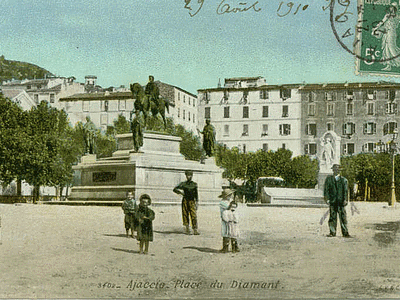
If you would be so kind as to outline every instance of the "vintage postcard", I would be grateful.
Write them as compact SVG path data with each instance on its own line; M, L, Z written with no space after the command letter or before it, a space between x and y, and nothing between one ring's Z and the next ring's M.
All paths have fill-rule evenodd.
M400 267L398 255L400 249L398 132L400 91L399 1L389 0L87 0L51 1L3 0L1 4L0 67L1 86L0 115L0 298L85 299L221 299L400 298Z

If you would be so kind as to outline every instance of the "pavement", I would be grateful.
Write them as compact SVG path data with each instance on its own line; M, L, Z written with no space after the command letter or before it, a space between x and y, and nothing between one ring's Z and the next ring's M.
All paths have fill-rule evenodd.
M154 223L154 241L150 243L149 255L139 254L137 240L125 236L122 208L114 206L86 206L15 204L0 204L1 225L0 230L0 298L115 298L178 299L242 299L357 298L361 299L400 298L399 230L400 226L400 208L389 208L386 203L355 202L358 213L347 206L349 229L352 238L347 239L340 236L340 231L335 238L327 238L328 229L327 220L320 222L328 208L272 207L257 207L239 206L240 224L239 253L218 253L221 245L219 206L200 206L198 211L200 232L199 236L184 234L179 206L153 206L156 216Z

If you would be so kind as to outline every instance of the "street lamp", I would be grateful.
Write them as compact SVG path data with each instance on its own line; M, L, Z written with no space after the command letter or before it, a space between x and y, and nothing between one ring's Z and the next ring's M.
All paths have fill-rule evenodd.
M392 174L391 193L391 197L389 202L389 206L393 206L394 207L396 203L395 184L395 154L397 146L395 140L396 140L398 135L398 130L396 129L398 128L394 129L392 133L393 135L392 140L390 143L390 147L392 155Z

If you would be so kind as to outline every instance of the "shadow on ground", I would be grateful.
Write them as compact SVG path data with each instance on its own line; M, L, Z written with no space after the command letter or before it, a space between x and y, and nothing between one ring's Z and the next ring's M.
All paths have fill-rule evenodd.
M382 247L386 247L393 243L396 239L397 232L399 231L400 227L400 221L396 221L398 222L389 222L381 224L374 224L375 230L380 232L376 232L373 238L377 243L378 241L378 245Z
M103 234L104 236L115 237L121 237L128 238L126 235L127 234ZM129 238L133 238L130 236L129 236Z
M125 249L115 248L111 247L111 249L115 251L119 251L133 254L139 254L139 251L135 250Z
M173 230L165 231L160 231L154 230L154 233L167 234L179 234L186 235L186 233L181 230L177 229Z
M188 246L187 247L183 247L183 249L193 249L201 252L210 253L219 253L219 250L214 249L205 247Z

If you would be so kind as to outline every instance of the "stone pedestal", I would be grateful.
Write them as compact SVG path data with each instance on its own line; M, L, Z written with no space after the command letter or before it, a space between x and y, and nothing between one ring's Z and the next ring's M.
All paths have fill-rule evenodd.
M193 170L193 180L198 183L199 198L200 202L218 202L222 184L222 169L216 166L214 158L206 160L205 164L195 161L186 160L179 152L179 144L181 139L177 137L152 133L144 133L144 144L139 152L134 152L131 134L117 135L118 150L109 158L95 160L91 162L88 158L83 159L81 163L74 168L76 174L75 178L75 184L72 188L69 200L78 201L120 201L124 199L127 191L133 191L137 199L143 193L149 194L154 203L180 203L182 198L171 190L180 182L185 180L185 170Z

